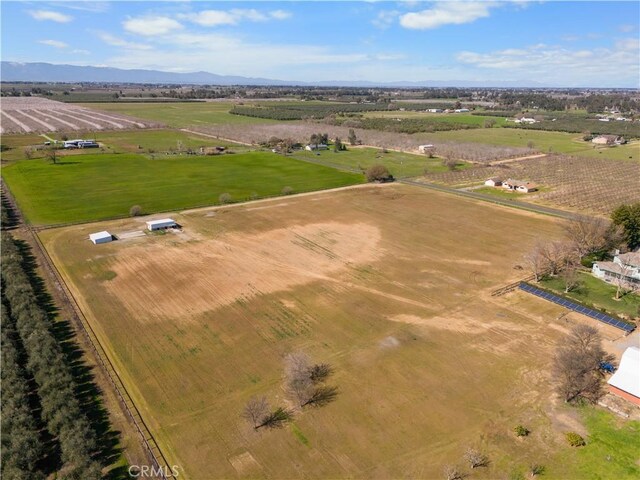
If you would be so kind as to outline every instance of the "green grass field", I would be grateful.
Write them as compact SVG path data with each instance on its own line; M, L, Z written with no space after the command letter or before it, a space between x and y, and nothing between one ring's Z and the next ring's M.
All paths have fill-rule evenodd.
M356 184L363 181L362 175L338 171L334 169L264 152L203 157L197 156L156 156L155 160L148 156L132 154L110 155L103 154L66 156L59 164L51 164L42 159L19 161L3 168L2 174L25 216L32 224L51 224L97 220L126 215L132 205L141 205L145 213L149 213L218 203L220 194L229 193L234 201L244 200L255 194L260 197L280 194L285 185L293 188L293 193Z
M587 305L591 305L615 314L621 314L627 317L635 318L640 316L640 295L630 293L625 295L619 300L615 300L616 287L602 281L585 272L581 272L580 277L580 285L572 291L568 293L564 293L564 285L561 278L554 277L550 277L541 281L541 285Z
M185 102L183 103L136 103L132 104L118 103L96 103L82 104L80 105L89 108L128 115L144 119L160 122L169 126L181 128L191 125L220 124L244 124L267 123L278 123L273 120L228 114L233 104L229 102Z
M640 464L638 460L640 456L640 421L623 421L610 412L593 408L584 408L582 414L588 432L587 445L576 452L578 463L578 473L582 478L598 480L603 479L629 480L640 478Z
M392 151L382 152L382 149L354 147L348 147L348 151L335 152L331 149L317 152L301 151L292 154L295 158L306 159L310 161L324 163L329 166L341 168L360 170L365 169L375 164L382 164L386 166L392 175L398 178L413 177L423 175L426 169L429 173L434 173L447 171L447 167L443 165L440 158L429 158L425 155L421 155ZM460 169L468 168L472 164L461 163L455 168Z
M400 111L394 110L392 111L381 111L367 112L362 116L369 118L418 118L432 120L435 122L450 123L456 123L470 125L476 125L483 126L486 119L494 121L496 126L502 126L508 124L503 117L488 116L474 115L462 113L452 114L437 113L410 111Z

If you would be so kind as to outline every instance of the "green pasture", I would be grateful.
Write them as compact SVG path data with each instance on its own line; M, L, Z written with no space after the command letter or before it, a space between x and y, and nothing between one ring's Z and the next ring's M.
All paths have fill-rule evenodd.
M413 111L382 111L368 112L364 113L364 117L371 118L416 118L430 120L436 122L484 126L485 119L494 121L496 126L502 126L507 123L503 117L487 116L474 115L465 113L451 113L449 114Z
M126 215L132 205L141 205L145 213L178 209L218 203L221 193L229 193L234 201L280 194L284 187L289 186L295 193L356 184L363 181L362 176L265 152L253 152L218 156L148 156L133 154L108 155L104 154L77 155L64 158L57 164L51 164L42 159L19 161L3 168L2 174L26 218L33 224L51 224L97 220Z
M81 104L82 106L93 109L122 114L162 123L171 127L185 127L191 125L222 124L240 124L277 123L272 120L229 114L228 112L233 104L229 102L179 102L163 103L97 103Z
M293 153L293 157L315 162L322 163L328 166L350 170L364 170L375 164L384 164L393 176L397 178L413 177L424 175L426 169L429 173L435 173L447 171L447 167L442 164L442 158L429 158L425 155L419 155L388 150L385 154L381 149L364 147L348 147L348 151L335 152L331 149L317 152L302 151ZM463 169L472 165L462 162L455 168Z

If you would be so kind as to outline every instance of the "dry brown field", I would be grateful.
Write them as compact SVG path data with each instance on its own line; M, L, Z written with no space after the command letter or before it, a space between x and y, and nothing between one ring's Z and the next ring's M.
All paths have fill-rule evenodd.
M34 133L88 131L141 129L161 126L156 122L151 122L115 113L107 113L38 97L3 97L0 110L1 118L0 134L19 133Z
M243 478L441 478L444 464L457 464L470 473L462 458L465 448L474 445L490 455L490 466L473 470L473 478L506 478L536 462L545 464L547 478L572 478L576 462L562 436L568 430L584 431L574 413L553 397L549 372L553 347L577 317L563 316L561 308L519 292L495 299L489 292L527 274L516 267L538 237L557 238L562 234L559 220L404 185L368 186L232 206L180 212L171 216L184 227L180 233L140 234L146 217L46 230L39 234L115 364L171 462L179 464L185 479ZM339 388L337 400L321 408L297 410L293 422L281 429L255 431L239 416L250 395L267 395L272 405L296 407L283 387L283 357L298 349L335 369L329 382ZM121 240L97 246L88 242L89 233L106 229ZM514 437L513 427L523 423L533 432L525 440Z

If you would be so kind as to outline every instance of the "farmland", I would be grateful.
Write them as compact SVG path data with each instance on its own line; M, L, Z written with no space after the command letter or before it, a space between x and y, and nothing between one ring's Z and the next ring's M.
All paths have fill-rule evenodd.
M308 163L266 152L249 152L211 157L167 155L156 156L133 154L86 154L63 157L57 164L51 164L42 159L26 160L15 162L3 168L3 176L27 219L33 224L52 224L95 220L127 215L132 205L140 205L147 213L219 203L220 194L229 193L232 201L237 201L280 194L284 187L291 187L294 193L350 185L363 182L363 175L337 171L328 167Z
M613 209L622 203L631 203L640 198L640 163L609 159L573 157L561 155L548 155L543 157L512 161L499 165L470 168L454 172L427 174L427 180L458 187L465 187L482 184L486 179L495 176L503 178L507 177L535 182L544 188L539 193L527 196L527 201L537 201L571 210L600 214L608 216Z
M1 111L2 119L1 133L27 133L69 131L83 131L87 130L96 131L119 129L139 129L153 127L159 124L144 121L119 114L110 114L95 112L84 108L73 106L43 98L32 97L3 98Z
M274 200L266 203L198 210L174 215L184 230L180 233L123 240L97 247L86 240L88 233L105 228L116 234L143 228L142 218L42 231L41 237L133 393L170 458L184 467L187 478L256 477L437 477L445 464L459 460L464 444L477 444L488 452L493 462L477 478L494 478L535 461L544 462L551 477L569 478L576 463L555 461L566 452L561 427L553 427L552 419L565 407L548 403L551 385L545 370L551 347L561 334L548 326L560 308L544 304L534 314L528 297L515 296L507 302L489 300L488 291L522 275L513 268L540 235L550 239L561 235L557 221L398 184ZM288 403L281 384L283 354L300 349L333 366L340 393L335 402L321 409L298 412L292 427L255 432L239 418L243 404L252 394L264 394L277 404ZM525 422L535 432L522 444L511 435L513 425Z

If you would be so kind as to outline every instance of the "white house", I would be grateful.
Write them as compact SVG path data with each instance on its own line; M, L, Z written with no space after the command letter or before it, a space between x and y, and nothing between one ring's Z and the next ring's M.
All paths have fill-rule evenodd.
M616 254L612 262L594 262L592 269L593 275L609 283L612 283L622 278L625 284L630 287L640 288L640 252L631 252L623 254Z
M163 219L155 220L145 222L149 231L155 231L163 229L174 228L178 226L174 220L170 218Z
M602 135L592 138L591 142L595 144L606 145L621 145L625 143L625 139L623 137L615 135Z
M618 369L608 381L610 392L623 398L635 404L640 406L640 348L634 346L626 349L621 358L620 364Z
M328 146L325 144L310 144L305 146L305 150L309 151L318 150L324 150L328 149Z
M439 108L431 108L427 109L427 112L434 113L442 113L443 111L443 109Z
M457 113L463 113L471 111L467 108L461 108L459 109L455 109L454 112Z
M488 186L497 187L502 185L502 181L500 178L496 177L493 177L488 179L483 183Z
M527 182L518 180L510 179L506 179L508 180L502 182L502 187L509 190L524 193L528 193L537 190L537 186L531 182Z
M537 123L537 120L533 119L535 118L527 117L522 117L514 120L515 123L521 123L532 124Z
M107 231L100 231L102 232L93 233L89 235L90 240L95 244L99 244L111 242L113 239L112 235Z
M421 145L418 147L418 151L421 153L430 153L428 152L434 149L434 145L432 144L427 144L425 145Z

